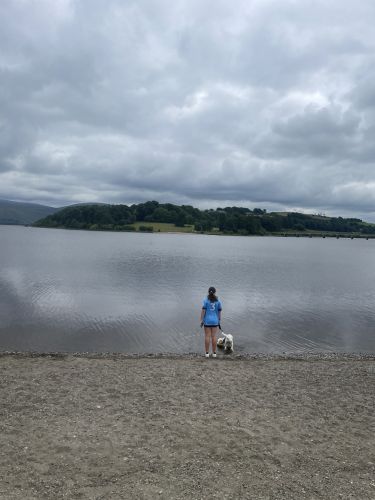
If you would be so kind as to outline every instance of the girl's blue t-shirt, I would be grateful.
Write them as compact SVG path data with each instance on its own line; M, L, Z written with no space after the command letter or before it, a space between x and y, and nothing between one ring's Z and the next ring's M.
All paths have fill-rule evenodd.
M204 325L210 326L211 325L215 326L219 324L219 317L218 312L222 310L222 305L220 300L213 302L212 302L206 298L205 298L203 302L202 308L206 311L203 319Z

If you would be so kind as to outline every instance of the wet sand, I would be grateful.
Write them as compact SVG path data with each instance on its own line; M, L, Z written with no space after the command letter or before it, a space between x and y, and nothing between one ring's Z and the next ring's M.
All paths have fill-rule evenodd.
M195 356L88 356L58 355L52 356L1 354L0 359L0 450L0 499L30 500L53 499L205 499L218 498L243 499L375 499L375 440L374 436L375 360L370 356L311 356L270 358L255 356L208 360Z

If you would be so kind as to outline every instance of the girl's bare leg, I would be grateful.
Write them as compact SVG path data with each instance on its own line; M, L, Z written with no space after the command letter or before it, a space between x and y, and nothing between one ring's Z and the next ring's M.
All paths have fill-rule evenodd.
M209 352L209 348L211 333L211 329L208 327L204 326L205 338L205 351L206 353Z
M218 327L214 327L210 329L211 331L211 338L212 348L212 352L216 352L217 339L217 335Z

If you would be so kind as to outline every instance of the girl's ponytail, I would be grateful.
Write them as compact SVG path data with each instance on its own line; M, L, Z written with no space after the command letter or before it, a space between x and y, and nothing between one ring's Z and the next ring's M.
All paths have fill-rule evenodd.
M215 287L210 287L208 290L208 297L207 297L210 302L214 302L218 301L218 299L216 295L216 291Z

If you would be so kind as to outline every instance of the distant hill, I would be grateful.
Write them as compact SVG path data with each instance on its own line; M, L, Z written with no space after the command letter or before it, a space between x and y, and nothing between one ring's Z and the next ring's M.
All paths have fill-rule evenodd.
M13 225L19 225L32 224L38 220L54 213L60 209L52 207L37 204L11 201L0 199L0 224Z
M135 205L104 205L92 204L78 205L66 207L38 221L34 225L40 227L99 230L126 231L180 231L187 226L193 231L203 233L251 235L303 235L307 236L324 235L330 236L339 235L354 236L375 235L375 224L370 224L355 218L329 217L321 215L305 214L294 212L279 213L275 212L270 213L259 208L228 207L205 210L200 210L189 205L161 204L155 200Z

